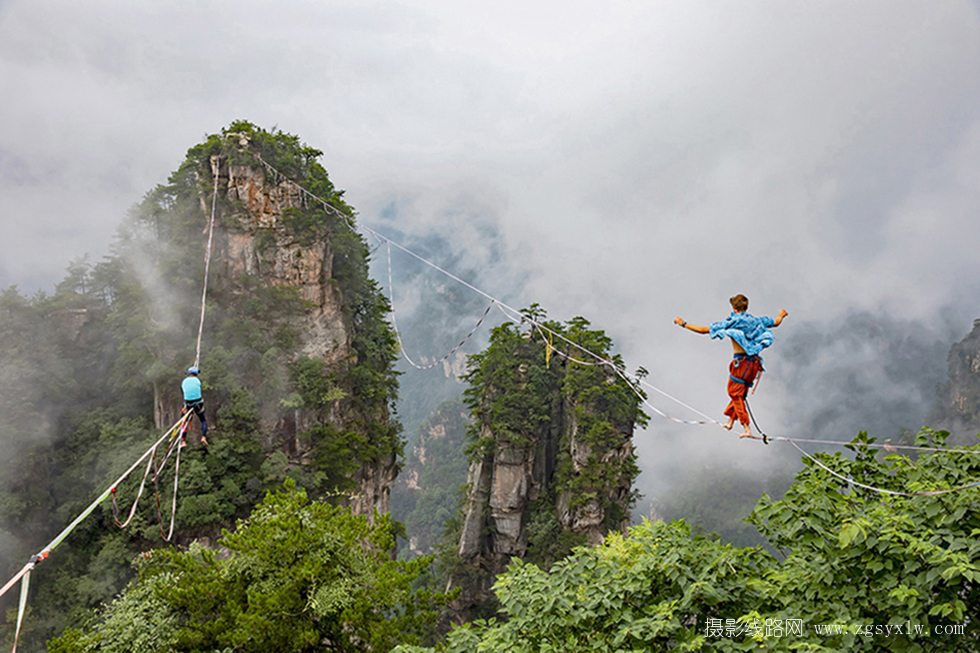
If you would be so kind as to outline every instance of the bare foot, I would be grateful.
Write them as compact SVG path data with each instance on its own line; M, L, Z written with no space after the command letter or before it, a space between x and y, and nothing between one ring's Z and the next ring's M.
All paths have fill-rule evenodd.
M207 447L209 443L208 442L206 438L207 437L202 436L201 441L202 445L206 447Z
M739 436L740 439L747 438L753 438L754 436L750 430L746 428Z
M728 422L727 424L723 425L724 428L728 430L732 429L734 425L734 418L731 418Z

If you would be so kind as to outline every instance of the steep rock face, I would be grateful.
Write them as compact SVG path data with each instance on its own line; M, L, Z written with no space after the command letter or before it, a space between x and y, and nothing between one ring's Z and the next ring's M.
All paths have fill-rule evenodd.
M471 459L456 551L459 563L450 583L463 589L453 607L460 619L471 618L490 599L493 580L516 557L548 566L577 544L598 544L610 530L626 530L633 497L630 484L636 472L632 441L634 424L640 417L634 398L611 367L576 365L548 356L541 344L505 325L495 332L490 350L474 357L468 394L477 422L472 431L476 447Z
M467 479L466 448L467 444L466 429L470 422L468 413L460 400L450 400L440 404L420 427L412 452L408 455L394 488L398 504L396 517L402 520L407 530L407 551L414 555L424 555L433 553L444 532L446 522L455 512L458 505L458 489Z
M218 176L219 209L215 221L209 288L222 292L234 302L236 296L244 299L258 287L273 287L294 291L306 306L300 315L264 315L263 321L289 328L299 339L286 363L301 357L318 358L332 368L350 368L358 362L352 344L355 328L344 311L341 291L334 275L334 253L330 238L298 235L286 222L290 211L306 209L308 201L295 182L282 178L271 179L260 166L230 164L225 157L211 156L211 173ZM352 428L350 411L351 397L334 400L327 412L297 409L260 414L259 423L265 450L281 450L293 465L316 466L313 440L298 436L320 424L327 423L341 433ZM398 472L397 453L388 449L350 475L358 488L347 498L356 513L390 512L390 490ZM154 404L157 426L161 428L176 421L183 404L169 389L155 388ZM205 399L208 423L220 430L220 403ZM203 231L207 232L210 209L203 197L200 202ZM379 419L387 424L389 416L385 408ZM207 369L201 373L207 384Z
M623 429L615 445L597 457L589 446L576 439L579 424L572 411L564 410L558 405L553 422L535 433L530 444L518 445L508 438L496 435L485 425L481 427L480 439L493 441L492 449L471 463L467 480L467 495L463 510L463 525L457 552L462 560L499 572L504 569L512 557L524 558L528 547L528 507L552 486L559 457L567 457L571 464L573 477L582 477L597 467L614 470L632 456L632 426ZM556 514L562 528L583 538L591 545L599 544L609 530L605 505L613 503L621 508L623 516L614 527L624 531L629 522L628 503L630 484L628 475L613 474L611 479L601 479L586 497L579 496L577 501L571 489L563 489L557 494ZM606 501L600 501L599 494L603 494Z
M226 200L242 208L223 220L226 226L218 228L215 248L216 282L234 285L244 275L260 278L266 284L297 289L300 297L311 304L300 328L302 355L320 357L330 364L346 359L350 352L351 328L343 318L338 288L331 283L333 256L329 242L325 240L301 241L283 224L283 216L289 210L304 207L304 197L294 183L284 180L276 184L267 184L265 171L251 166L220 164L213 160L213 168L219 175L219 188L227 188Z
M974 328L963 340L953 345L948 356L949 381L940 389L940 396L936 406L928 421L934 428L948 430L951 434L951 441L976 444L976 436L980 431L980 319L974 321Z
M599 544L608 530L603 527L606 517L605 505L623 506L624 514L617 526L618 530L625 532L630 520L628 508L630 499L631 485L628 475L614 475L582 501L576 501L571 490L563 490L558 496L558 517L562 527L574 533L583 535L588 543L593 546ZM621 431L618 445L598 452L584 440L579 430L580 424L574 417L576 410L566 410L563 414L572 416L566 428L568 448L574 475L586 475L597 462L600 468L612 470L621 469L633 454L632 440L633 430L632 424ZM599 497L605 493L605 502Z

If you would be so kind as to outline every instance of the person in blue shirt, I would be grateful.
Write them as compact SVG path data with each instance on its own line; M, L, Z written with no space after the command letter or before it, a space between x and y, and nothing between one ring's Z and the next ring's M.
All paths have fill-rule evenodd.
M730 402L724 413L729 419L724 428L731 430L737 418L744 428L739 438L753 437L745 399L757 376L763 370L760 352L771 345L774 339L770 328L779 326L789 313L781 309L775 319L768 316L756 317L747 312L749 301L745 295L739 294L730 299L733 311L727 319L704 326L689 324L679 316L673 321L683 328L702 334L709 334L712 339L730 338L734 349L734 357L729 368L728 391Z
M186 376L181 385L185 404L184 411L193 411L199 419L201 428L202 444L206 446L208 443L206 438L208 427L206 419L202 393L202 385L199 377L200 371L198 367L192 366L187 371ZM182 437L186 443L186 425L182 432Z

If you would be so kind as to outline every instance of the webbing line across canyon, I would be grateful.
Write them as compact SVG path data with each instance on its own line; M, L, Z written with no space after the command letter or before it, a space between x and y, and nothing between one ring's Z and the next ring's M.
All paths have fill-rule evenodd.
M630 376L606 358L574 342L500 300L388 237L361 223L361 228L388 246L390 258L390 246L393 245L407 254L491 301L491 307L494 303L509 319L528 323L545 333L564 342L596 360L598 364L609 365L621 376L638 396L643 404L662 417L683 424L712 424L723 425L709 416L643 379ZM704 420L685 420L669 415L655 406L638 390L637 385L642 385L687 409L705 418ZM325 209L341 217L356 232L356 227L350 217L324 199L314 195L267 163L258 153L253 153L257 160L280 179L285 180L296 187L306 196L317 202ZM867 443L859 446L889 450L903 449L922 452L927 451L953 453L976 454L980 451L903 445ZM801 442L817 443L843 447L851 443L779 436L768 438L772 441L788 442L799 449L796 443ZM980 486L979 482L949 490L941 490L936 493L957 491ZM802 453L830 472L834 473L801 448ZM565 357L569 355L556 349L547 341L545 346ZM860 485L887 494L895 494L894 491ZM840 477L853 484L861 485L844 477ZM389 277L389 292L391 282Z

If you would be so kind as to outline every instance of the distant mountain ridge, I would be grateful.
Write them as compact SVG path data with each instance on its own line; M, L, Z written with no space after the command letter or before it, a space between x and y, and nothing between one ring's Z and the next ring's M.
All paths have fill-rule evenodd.
M948 381L939 389L939 396L936 406L929 417L928 422L933 428L947 430L951 433L950 441L970 445L978 443L976 437L980 430L980 319L976 319L973 324L973 328L967 336L952 346L948 356Z

